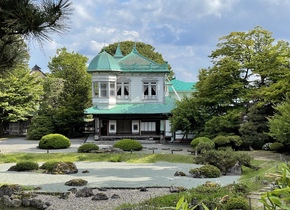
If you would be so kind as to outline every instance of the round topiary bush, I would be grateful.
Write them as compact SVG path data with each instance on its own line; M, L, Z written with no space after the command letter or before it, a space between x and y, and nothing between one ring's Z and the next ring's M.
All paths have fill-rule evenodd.
M226 136L219 135L217 136L213 139L213 140L216 146L217 145L218 147L228 145L230 142L229 138Z
M42 137L39 142L39 148L42 149L61 149L70 147L71 143L69 139L63 135L59 134L49 134Z
M17 171L25 171L38 170L39 168L39 167L38 163L31 161L22 161L20 162L19 162L15 165L14 170Z
M88 143L81 145L78 149L78 153L90 153L90 152L95 150L99 150L99 148L96 144L92 143Z
M53 161L48 161L42 164L40 168L41 169L43 169L49 172L51 172L54 167L58 164L60 163L60 161L52 160Z
M216 167L212 165L205 165L199 168L195 168L190 170L189 173L193 175L193 177L198 178L215 178L220 177L221 173L219 169Z
M212 142L211 139L210 139L206 137L198 137L194 139L193 139L190 144L191 146L195 148L200 142Z
M119 141L114 144L113 147L119 148L125 151L138 151L142 150L142 144L139 142L135 140L129 139L123 139Z
M269 147L271 151L275 151L279 152L283 150L284 149L284 145L282 143L278 142L273 142L275 143L272 143Z
M227 202L224 207L225 210L234 210L232 209L246 210L250 209L247 199L246 201L245 198L241 197L236 197L234 198L230 198Z

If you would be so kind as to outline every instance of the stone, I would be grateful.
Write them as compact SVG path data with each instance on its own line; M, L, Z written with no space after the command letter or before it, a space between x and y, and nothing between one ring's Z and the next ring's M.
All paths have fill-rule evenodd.
M140 190L142 192L147 192L148 191L146 187L141 187Z
M104 193L97 193L97 194L93 196L92 200L108 200L109 199L107 195Z
M0 188L0 197L5 196L3 195L8 195L9 197L13 195L16 192L20 192L22 189L20 185L2 185Z
M242 173L242 168L238 160L235 165L232 167L228 169L227 170L227 174L232 175L241 175Z
M77 188L71 188L67 190L74 194L76 194L77 190L78 192Z
M77 173L78 171L78 170L75 164L71 162L61 162L57 164L56 164L54 168L53 168L51 173L54 174L70 174Z
M77 197L89 197L94 195L93 190L90 188L85 187L85 188L78 190L75 195Z
M180 171L176 171L174 175L175 176L186 176L186 174L184 172Z
M68 198L71 193L72 192L64 192L59 195L59 199L68 199Z
M107 191L107 188L103 187L102 187L97 190L101 191Z
M169 189L170 193L178 193L179 191L180 190L176 187L171 186Z
M117 194L113 194L111 197L111 199L119 199L121 197Z
M89 171L87 170L83 170L82 173L89 173Z
M80 179L74 179L67 181L65 184L65 185L70 186L83 186L87 184L88 182L86 180Z
M43 208L45 204L42 200L38 199L31 199L30 203L31 207L33 207L39 209L45 209Z
M31 204L31 200L26 198L24 199L22 199L22 206L27 207L29 207Z

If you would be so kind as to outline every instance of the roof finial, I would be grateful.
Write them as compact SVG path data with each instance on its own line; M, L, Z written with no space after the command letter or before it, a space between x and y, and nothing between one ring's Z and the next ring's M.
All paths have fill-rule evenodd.
M120 47L120 43L119 41L114 55L115 60L116 59L120 59L124 57L121 51Z

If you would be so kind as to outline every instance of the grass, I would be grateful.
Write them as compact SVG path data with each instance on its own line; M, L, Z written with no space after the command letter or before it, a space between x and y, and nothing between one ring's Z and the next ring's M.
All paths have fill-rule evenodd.
M156 154L134 153L127 153L113 154L99 153L95 154L93 153L9 153L7 154L0 154L0 163L12 163L21 161L26 160L38 162L45 162L48 160L55 160L65 162L69 161L70 162L82 161L99 162L118 162L123 161L121 162L136 163L147 163L164 162L187 163L193 163L192 156L188 155L169 154Z

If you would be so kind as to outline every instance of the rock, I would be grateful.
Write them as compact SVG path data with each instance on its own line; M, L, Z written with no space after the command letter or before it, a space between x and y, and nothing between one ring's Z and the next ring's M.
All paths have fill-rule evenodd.
M8 195L9 197L13 195L16 192L20 192L22 189L23 188L19 185L2 185L0 188L0 197L5 196L3 195Z
M68 199L68 198L71 193L72 192L64 192L60 194L59 199Z
M113 194L111 197L111 199L119 199L121 197L117 194Z
M170 193L178 193L179 191L180 190L176 187L171 186L169 189Z
M75 196L78 197L89 197L94 195L93 190L90 188L84 187L86 188L81 189L77 191Z
M185 173L180 171L176 171L174 175L175 176L186 176L186 174Z
M54 168L53 168L51 173L54 174L68 174L77 173L78 171L78 170L75 164L71 162L61 162L57 164L56 164Z
M89 173L89 171L87 170L83 170L82 173Z
M242 168L238 160L235 165L231 168L227 169L227 174L232 175L241 175L242 173Z
M101 191L107 191L107 188L103 187L102 187L97 190Z
M74 179L67 181L65 184L65 185L70 186L83 186L87 184L88 182L86 180L80 179Z
M92 200L108 200L109 199L107 195L104 193L97 193L97 194L93 196Z
M146 187L141 187L140 191L143 192L147 192L148 191Z
M27 198L23 198L25 199L22 199L22 206L27 207L29 207L31 204L31 200Z
M67 190L71 192L74 194L78 191L77 188L71 188Z
M33 207L39 209L44 209L45 205L46 206L44 202L42 200L38 199L31 199L30 203L31 207Z

